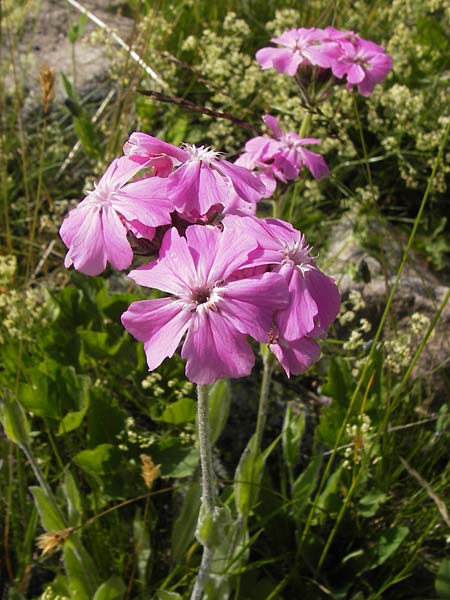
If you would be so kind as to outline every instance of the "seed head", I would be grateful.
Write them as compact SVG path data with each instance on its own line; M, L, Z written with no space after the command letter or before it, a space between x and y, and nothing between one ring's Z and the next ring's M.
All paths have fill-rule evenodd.
M61 530L57 531L53 531L47 532L41 535L36 539L36 543L38 547L42 552L42 555L53 553L56 550L62 548L65 542L75 530L74 526Z
M143 479L146 486L149 490L152 488L153 483L160 475L160 465L155 465L151 457L147 455L143 454L140 456L142 464L141 473Z

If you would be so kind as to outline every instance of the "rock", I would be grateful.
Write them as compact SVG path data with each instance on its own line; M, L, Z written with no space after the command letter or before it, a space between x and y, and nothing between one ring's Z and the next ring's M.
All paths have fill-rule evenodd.
M55 71L55 101L61 101L65 96L60 73L66 74L72 80L72 45L69 40L68 33L71 25L78 23L81 13L67 2L63 3L56 3L52 0L42 0L42 2L29 2L30 8L25 20L22 34L17 47L17 53L27 79L23 82L27 93L27 106L35 106L40 95L39 74L42 65L47 65ZM81 95L95 86L96 82L103 80L108 76L110 61L104 48L99 45L93 45L89 40L89 34L100 28L88 18L85 29L75 45L75 51L77 82L77 88ZM80 4L90 11L125 40L129 38L133 28L133 20L122 15L120 11L120 3L106 0L86 0ZM13 75L9 74L7 79L10 90L13 85ZM4 54L8 56L10 50L6 49Z
M355 320L344 326L338 326L338 337L345 340L360 318L365 318L373 325L369 337L373 337L385 307L389 293L393 286L408 238L382 220L372 220L359 232L355 230L356 217L351 215L343 218L331 234L328 254L334 258L325 271L336 279L344 302L348 301L351 292L359 291L365 306L356 310ZM433 319L448 290L444 276L435 274L432 269L417 252L412 251L405 266L384 330L383 338L388 340L397 339L410 339L410 353L412 357L426 330L426 323ZM413 373L413 378L433 378L433 396L437 398L446 388L444 368L450 353L450 343L448 333L450 329L450 306L447 304L432 336L429 340ZM413 333L417 314L424 316L425 325L418 336L414 337ZM361 265L363 261L367 265L365 282L361 274ZM441 376L437 377L435 370L440 370ZM367 268L370 275L370 282L367 274Z

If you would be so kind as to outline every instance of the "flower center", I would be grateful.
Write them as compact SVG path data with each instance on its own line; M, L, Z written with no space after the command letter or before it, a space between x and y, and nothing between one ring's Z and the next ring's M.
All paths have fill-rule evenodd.
M192 296L193 301L197 304L203 304L207 302L210 298L211 293L209 289L205 289L201 288L193 291Z
M310 266L313 262L311 255L312 246L307 245L303 235L296 241L284 242L282 251L281 251L284 257L283 262L292 262L303 271L309 270Z
M207 162L216 158L221 154L213 150L209 147L201 146L198 147L194 145L189 144L185 144L184 149L191 155L189 160L192 161L207 161Z
M289 133L284 133L280 139L280 140L287 149L297 149L301 147L301 143L290 135Z
M104 189L102 186L98 186L94 182L94 190L90 191L87 197L89 203L94 205L100 208L111 205L111 198L112 192Z
M212 310L215 312L219 312L218 303L221 298L220 294L218 292L214 287L212 288L201 286L203 287L194 288L191 292L191 302L195 305L192 309L196 311L207 310Z

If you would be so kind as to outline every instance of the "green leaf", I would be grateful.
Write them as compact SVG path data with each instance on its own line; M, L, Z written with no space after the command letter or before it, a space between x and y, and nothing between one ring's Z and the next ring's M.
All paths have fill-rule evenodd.
M152 448L152 454L155 464L161 464L161 472L163 478L171 477L182 478L191 476L197 467L199 460L199 456L198 449L194 448L188 448L184 447L176 440L172 440L171 444L167 447L163 448Z
M402 526L397 527L386 530L382 533L374 550L376 558L374 563L372 563L371 568L377 567L381 565L396 552L409 534L409 528Z
M175 592L173 592L162 590L158 590L157 594L158 600L183 600L181 595Z
M258 498L264 467L264 460L262 454L256 447L256 438L254 434L250 440L240 459L234 478L234 496L236 507L240 516L245 518L249 516Z
M91 600L95 590L92 575L86 568L78 547L69 539L64 545L63 551L65 571L67 575L70 592L70 597L79 600Z
M38 416L45 418L61 419L61 405L59 401L55 401L55 399L49 391L49 377L39 369L28 369L26 374L31 383L21 383L19 386L19 399L23 407L27 410Z
M290 471L292 471L298 463L299 459L300 446L306 423L305 412L302 410L296 409L294 404L290 402L287 404L286 409L282 433L282 443L284 460Z
M75 44L77 41L84 33L87 21L87 15L83 13L80 17L77 23L73 24L69 27L68 34L68 39L71 44Z
M25 446L29 445L30 440L29 433L30 433L28 421L24 410L17 400L5 395L3 399L0 403L0 417L5 433L9 440L19 445Z
M68 468L65 470L64 481L62 488L66 499L68 510L68 521L70 526L76 526L81 524L82 506L81 497L75 479Z
M348 402L352 395L355 383L349 364L346 360L339 358L331 358L329 362L328 375L326 384L322 388L322 393L332 398L333 402L322 411L321 418L318 426L315 431L315 439L328 447L333 447L335 443L338 432L347 412Z
M117 403L106 390L96 387L90 391L91 400L90 407L87 416L87 424L88 426L87 435L90 447L95 447L104 443L109 443L113 444L117 443L117 435L125 429L125 423L126 413L117 404Z
M317 509L318 521L321 523L325 521L329 516L333 509L333 508L337 510L337 506L335 506L341 477L343 469L342 463L329 477L324 490L319 497L316 508Z
M387 494L375 489L370 492L360 499L358 507L358 514L364 517L371 517L375 515L382 504L387 501L388 498Z
M197 540L204 546L211 548L217 548L228 534L229 529L232 523L231 510L226 506L217 506L208 512L203 505L200 508L200 512L198 520L198 524L195 533Z
M147 524L142 517L142 511L137 508L133 522L133 530L134 550L136 558L136 562L140 580L144 586L147 579L147 575L150 558L151 558L152 550L150 542L150 537Z
M223 378L215 383L210 390L209 395L209 409L210 435L211 443L213 446L220 436L224 429L228 420L231 400L231 395L229 381Z
M100 585L95 594L94 600L122 600L126 590L125 584L122 578L116 575L114 575Z
M108 333L89 330L78 330L78 333L83 342L83 352L90 357L97 359L102 359L106 357L112 357L116 355L127 338L126 332L113 344Z
M201 485L195 481L186 492L181 509L176 519L172 529L171 542L172 556L175 563L181 562L184 558L185 553L194 539L200 506Z
M235 573L239 572L248 560L249 554L249 540L248 531L241 518L237 518L236 520L228 525L224 535L221 536L220 543L214 547L214 558L211 567L211 576L208 580L205 587L205 598L209 600L213 600L230 597L233 581L236 577Z
M78 453L74 458L75 463L79 466L86 472L94 476L104 475L112 471L117 464L119 451L113 444L101 444L94 449L85 450Z
M196 405L195 401L189 398L182 398L168 405L163 412L160 418L162 422L168 423L176 425L194 420L196 415Z
M74 129L81 144L87 155L91 158L97 158L100 156L99 143L97 132L89 116L84 112L79 116L73 116L73 121Z
M316 486L320 472L322 461L322 455L316 455L311 460L305 469L294 482L292 488L292 514L295 520L299 522L303 516L304 509Z
M89 389L91 381L89 377L84 375L80 375L76 373L72 366L63 370L64 382L67 392L66 403L70 402L71 406L76 410L69 411L62 420L59 426L58 435L62 435L66 433L74 430L80 426L89 407L90 401Z
M435 579L435 588L438 595L440 599L446 600L450 600L450 559L444 559L441 563Z
M41 487L31 485L30 490L33 496L36 507L40 516L42 525L46 531L58 531L67 528L62 515L54 503L54 502Z

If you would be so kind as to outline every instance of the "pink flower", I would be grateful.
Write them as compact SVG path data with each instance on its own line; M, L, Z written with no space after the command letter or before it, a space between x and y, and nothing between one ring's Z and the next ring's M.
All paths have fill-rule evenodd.
M254 210L254 206L264 193L264 186L248 169L234 164L220 157L220 153L206 147L186 144L179 148L146 134L136 132L132 134L124 148L125 154L133 156L143 156L162 161L162 167L157 175L168 176L168 195L175 209L189 219L196 219L208 213L212 207L220 206L226 214L241 209L245 212ZM164 161L170 161L170 169Z
M327 69L339 54L339 46L334 41L330 40L328 36L323 30L315 28L308 29L304 28L292 29L283 33L280 37L270 40L282 47L276 48L268 47L260 49L256 54L256 58L262 69L274 68L280 72L293 76L295 75L299 67L303 65L316 65Z
M133 258L133 253L127 238L128 231L152 238L155 227L170 223L170 215L171 205L167 198L166 179L154 178L157 182L149 192L147 183L150 179L143 179L128 183L141 169L151 165L151 161L142 157L123 157L113 161L93 191L75 208L69 214L63 222L60 231L60 235L68 250L65 261L66 268L73 265L76 269L88 275L97 275L104 270L108 261L118 270L129 267Z
M225 208L236 201L236 196L248 204L255 204L262 196L264 192L264 185L247 169L220 158L220 154L204 146L185 145L183 152L184 156L182 163L169 177L168 189L170 197L178 211L192 214L198 216L207 213L210 207L219 204Z
M263 119L267 126L272 130L274 137L258 136L248 141L245 146L245 152L238 160L239 164L255 165L257 175L264 177L264 182L269 181L266 187L270 189L270 176L284 182L297 178L305 165L317 180L329 175L328 168L322 156L307 149L303 146L310 144L319 144L320 140L313 138L301 138L294 132L282 132L277 119L270 115L265 115ZM267 168L263 169L261 165Z
M324 337L330 324L335 320L340 306L340 296L334 280L322 273L314 263L310 248L307 244L304 236L288 223L278 219L257 219L247 218L246 223L253 231L259 242L259 249L249 257L252 265L272 265L272 271L281 274L287 283L290 295L288 306L275 315L275 322L281 339L289 341L299 340L305 336Z
M331 69L335 77L340 78L347 77L347 88L352 89L353 85L357 85L359 93L364 96L368 96L373 92L374 86L378 83L382 82L392 68L392 57L386 53L382 47L370 41L361 38L352 32L345 32L339 40L341 51L341 56L331 64ZM338 39L335 33L335 39Z
M209 226L191 225L186 232L186 238L180 237L174 228L168 231L163 241L159 259L130 273L130 277L139 284L168 292L171 297L134 302L122 316L122 323L131 334L143 342L150 371L158 367L165 358L173 355L182 339L187 334L180 354L187 360L186 375L192 381L199 384L211 384L221 378L247 376L251 371L255 359L247 339L248 335L261 342L267 342L274 312L287 306L287 288L281 276L271 273L235 280L231 277L248 259L249 254L256 246L256 241L247 235L239 217L225 217L223 231Z

